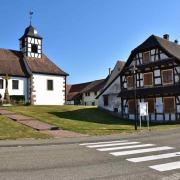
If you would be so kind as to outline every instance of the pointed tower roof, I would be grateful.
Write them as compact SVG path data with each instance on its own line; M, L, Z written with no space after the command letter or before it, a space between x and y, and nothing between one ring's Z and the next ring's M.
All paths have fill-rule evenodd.
M19 40L23 39L25 37L33 37L37 38L42 39L42 38L38 33L36 29L31 25L29 25L25 30L24 34Z

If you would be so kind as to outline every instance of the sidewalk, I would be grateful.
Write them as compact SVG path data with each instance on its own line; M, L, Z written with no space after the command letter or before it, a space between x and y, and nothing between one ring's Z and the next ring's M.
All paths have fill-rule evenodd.
M121 133L123 134L117 134L102 136L78 136L73 136L69 138L65 137L58 138L42 139L29 139L31 138L26 139L8 140L0 140L0 149L1 147L5 147L32 146L43 146L54 145L71 144L91 142L101 141L114 140L119 140L130 139L137 140L140 138L147 138L147 137L156 139L158 137L168 136L174 136L175 139L180 133L180 128L175 128L173 129L153 131L148 132L150 131L137 132L129 134Z

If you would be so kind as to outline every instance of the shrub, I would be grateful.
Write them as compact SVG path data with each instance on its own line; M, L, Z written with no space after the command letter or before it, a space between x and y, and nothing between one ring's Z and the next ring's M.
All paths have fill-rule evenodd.
M24 104L25 102L25 96L23 95L12 95L11 94L10 99L13 104Z

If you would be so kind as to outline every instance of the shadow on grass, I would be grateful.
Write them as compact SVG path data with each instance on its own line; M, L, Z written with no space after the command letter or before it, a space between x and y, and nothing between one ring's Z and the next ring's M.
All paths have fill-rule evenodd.
M133 121L127 120L117 117L115 117L110 114L109 113L96 108L88 108L86 109L80 109L71 111L59 112L49 112L49 113L58 117L58 118L69 119L75 121L80 121L96 123L110 125L133 125Z

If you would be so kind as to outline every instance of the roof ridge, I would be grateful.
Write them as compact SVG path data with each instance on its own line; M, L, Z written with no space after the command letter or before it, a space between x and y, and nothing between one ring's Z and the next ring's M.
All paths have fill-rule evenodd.
M20 52L22 51L18 50L11 49L5 48L0 48L0 50L1 50L14 51L21 53Z

